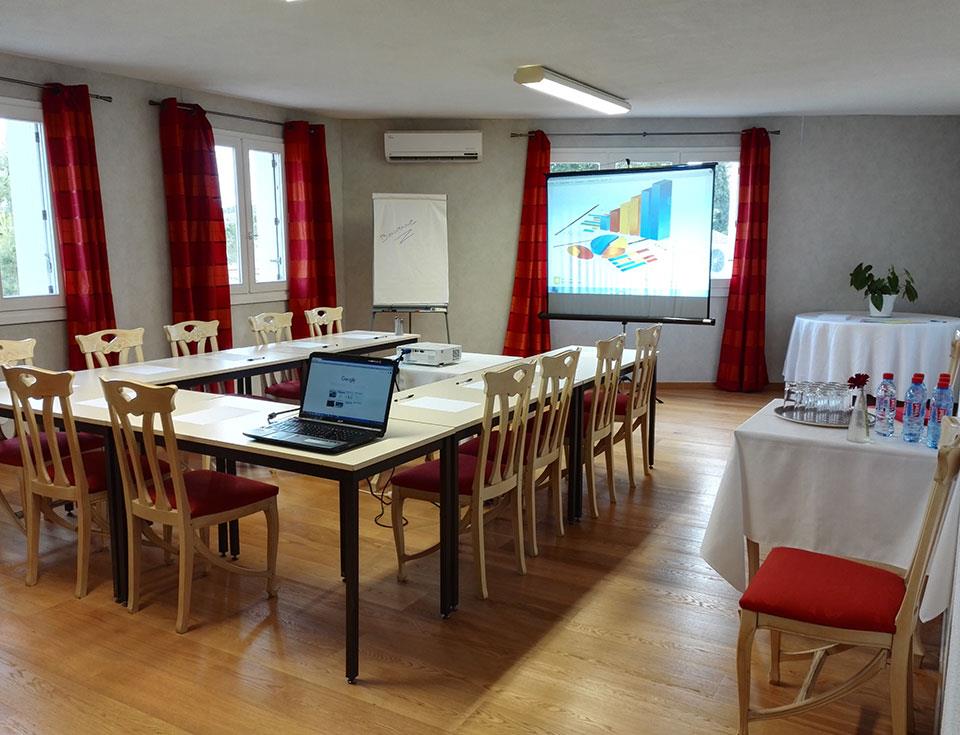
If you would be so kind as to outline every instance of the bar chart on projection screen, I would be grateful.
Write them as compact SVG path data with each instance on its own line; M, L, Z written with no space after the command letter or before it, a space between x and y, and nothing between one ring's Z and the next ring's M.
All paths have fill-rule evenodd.
M450 339L448 318L449 290L447 226L446 207L447 199L445 194L397 194L375 193L373 197L374 242L373 303L372 324L376 314L384 312L407 313L412 321L412 313L439 313L444 315L448 343Z

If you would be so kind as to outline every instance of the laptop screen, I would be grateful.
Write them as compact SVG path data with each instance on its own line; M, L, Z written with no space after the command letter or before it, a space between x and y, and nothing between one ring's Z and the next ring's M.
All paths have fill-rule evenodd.
M315 355L311 359L305 382L301 417L341 422L374 428L385 427L390 402L396 365L393 361L379 358L357 358Z

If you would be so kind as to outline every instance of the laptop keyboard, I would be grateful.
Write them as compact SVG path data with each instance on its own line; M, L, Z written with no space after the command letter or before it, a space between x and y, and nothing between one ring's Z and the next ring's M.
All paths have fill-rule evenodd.
M303 420L296 418L292 418L273 424L271 428L282 431L338 442L349 442L369 438L371 433L367 430L357 428Z

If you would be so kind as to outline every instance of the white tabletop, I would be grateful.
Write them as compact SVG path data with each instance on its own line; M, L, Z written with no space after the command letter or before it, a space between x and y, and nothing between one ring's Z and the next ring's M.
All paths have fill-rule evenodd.
M438 366L433 366L413 364L406 361L401 362L398 379L399 390L406 390L455 377L506 365L518 361L517 357L482 353L462 352L460 361L453 364Z
M939 372L945 372L949 369L951 341L956 330L960 328L960 318L927 314L895 313L889 318L875 318L864 312L824 312L800 314L795 317L783 370L785 381L819 381L844 382L854 373L867 373L872 377L868 389L871 393L878 384L884 372L894 372L898 391L898 398L902 399L914 372L921 372L926 375L928 387Z
M391 417L449 427L459 430L479 424L483 416L484 387L482 370L397 393L391 411ZM570 349L580 349L575 385L584 385L594 380L597 366L596 348L591 346L557 348L545 354L552 354ZM632 367L635 357L635 350L624 349L622 364L624 368ZM531 403L536 399L539 389L539 380L536 376L531 391ZM536 356L527 359L528 362L536 362Z
M739 590L746 588L745 537L757 542L763 547L787 546L908 567L915 547L938 454L923 444L907 444L899 438L876 438L873 444L848 443L845 430L805 426L783 420L772 412L781 401L774 400L736 429L733 447L718 492L701 549L702 557L723 577ZM928 620L942 612L948 604L958 530L957 518L960 501L954 499L930 567L930 577L921 609L922 620Z

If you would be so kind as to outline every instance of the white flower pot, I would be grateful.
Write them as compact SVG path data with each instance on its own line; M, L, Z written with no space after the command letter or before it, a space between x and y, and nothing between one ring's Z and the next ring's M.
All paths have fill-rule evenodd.
M878 310L875 307L871 299L868 297L869 310L872 317L885 318L890 317L893 312L897 296L898 295L884 295L882 309Z

